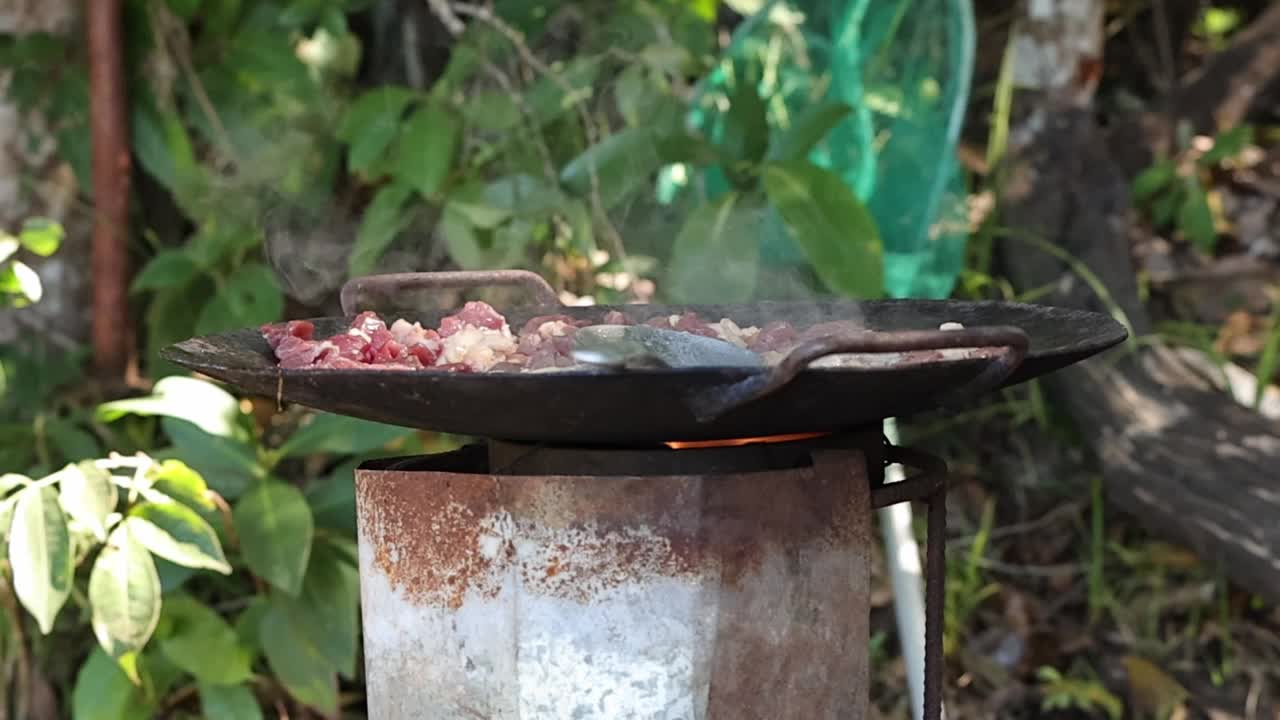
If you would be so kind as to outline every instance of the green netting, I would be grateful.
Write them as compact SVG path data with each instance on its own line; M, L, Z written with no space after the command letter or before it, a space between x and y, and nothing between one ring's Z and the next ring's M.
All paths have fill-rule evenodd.
M752 82L766 103L771 127L784 127L806 107L826 101L843 101L855 109L813 151L809 160L840 174L875 216L885 243L885 294L896 297L944 297L950 294L962 266L967 235L965 178L955 159L955 147L968 97L973 58L974 31L970 0L773 0L739 26L718 68L701 86L689 121L716 142L723 137L725 97L736 82ZM761 252L767 262L804 264L804 257L773 216ZM721 171L712 168L703 179L711 197L729 189Z

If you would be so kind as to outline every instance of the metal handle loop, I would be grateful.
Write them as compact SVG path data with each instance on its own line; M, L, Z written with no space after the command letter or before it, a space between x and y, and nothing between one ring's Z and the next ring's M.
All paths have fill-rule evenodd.
M767 372L759 373L729 385L702 390L690 398L691 406L697 418L703 422L708 422L728 412L772 393L789 383L813 362L829 355L852 353L886 353L953 349L996 350L998 354L983 371L965 385L948 394L943 402L956 402L996 387L1013 373L1025 357L1031 343L1025 332L1013 326L993 326L953 330L895 331L883 332L871 330L823 336L800 344L777 365Z

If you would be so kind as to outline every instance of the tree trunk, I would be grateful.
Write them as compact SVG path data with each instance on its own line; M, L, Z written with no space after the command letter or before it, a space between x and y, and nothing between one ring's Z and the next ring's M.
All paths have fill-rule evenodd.
M1237 404L1229 395L1215 391L1171 350L1158 347L1124 348L1048 377L1044 383L1053 400L1068 411L1101 463L1109 497L1160 536L1193 547L1206 562L1219 565L1237 584L1273 599L1280 599L1280 484L1280 426ZM1025 288L1056 283L1056 291L1043 302L1110 311L1087 284L1061 261L1015 238L1022 233L1044 238L1085 264L1100 278L1139 336L1149 333L1151 322L1138 296L1126 232L1131 223L1128 184L1092 114L1092 78L1101 61L1101 0L1030 2L1042 14L1024 16L1020 52L1039 54L1024 66L1069 68L1075 71L1021 76L1014 107L1018 122L1008 156L1010 182L1003 199L1004 222L1014 236L1000 247L1001 264L1014 283Z
M105 377L121 377L129 358L132 337L127 292L129 278L127 241L131 170L127 105L123 73L121 0L88 0L86 17L89 60L94 195L95 211L92 249L93 301L92 335L95 367Z

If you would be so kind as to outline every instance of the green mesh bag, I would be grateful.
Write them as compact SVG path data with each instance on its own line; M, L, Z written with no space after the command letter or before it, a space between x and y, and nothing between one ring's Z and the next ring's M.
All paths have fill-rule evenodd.
M815 103L838 101L855 108L810 154L809 160L840 175L874 215L884 241L885 293L893 297L947 297L963 266L967 236L966 181L956 160L955 149L969 93L974 47L973 18L969 0L773 0L740 24L717 69L700 85L689 123L716 142L726 132L722 108L730 86L739 81L752 82L767 106L770 127L786 127L792 118ZM804 265L806 260L772 212L760 253L766 263ZM729 189L721 170L711 168L702 179L711 199Z

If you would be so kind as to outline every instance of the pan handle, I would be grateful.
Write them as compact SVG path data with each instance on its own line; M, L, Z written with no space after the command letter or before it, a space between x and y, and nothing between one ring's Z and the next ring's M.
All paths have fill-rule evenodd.
M374 275L350 279L342 288L340 296L342 310L345 315L352 316L357 313L360 296L368 289L384 293L422 289L435 290L517 286L526 289L540 306L550 307L560 305L557 294L544 278L534 272L523 270L488 270L483 271L414 272Z
M690 398L690 406L699 421L708 422L726 413L772 393L786 385L813 362L828 355L851 353L889 353L963 348L978 349L998 349L999 353L984 370L967 383L947 395L943 402L950 403L975 396L996 387L1010 376L1021 365L1031 343L1025 332L1013 326L992 326L949 330L869 331L833 334L801 343L777 365L765 372L754 374L740 381L699 391Z

